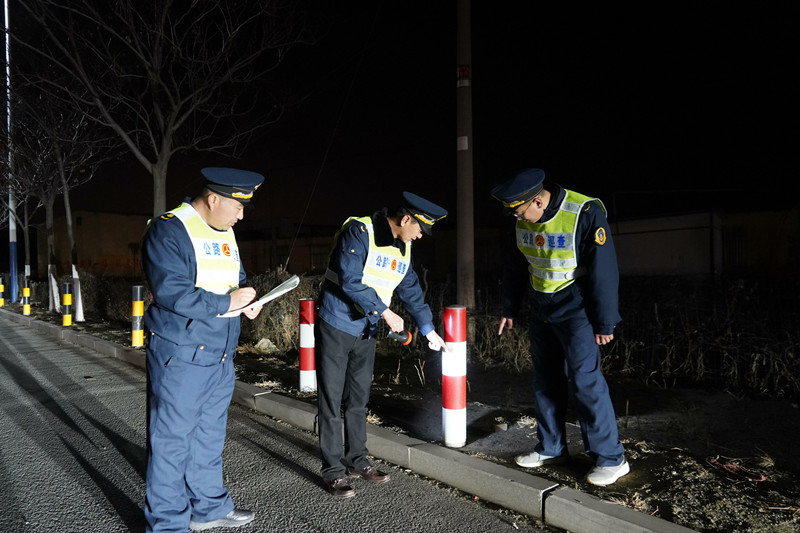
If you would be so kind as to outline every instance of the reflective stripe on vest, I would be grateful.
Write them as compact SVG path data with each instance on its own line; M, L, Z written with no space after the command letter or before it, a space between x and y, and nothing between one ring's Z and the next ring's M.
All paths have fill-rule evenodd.
M527 260L531 286L538 292L552 293L560 291L573 283L576 278L586 274L586 269L577 265L575 238L579 214L588 202L594 201L606 212L600 199L588 197L566 189L566 194L556 215L550 220L544 223L533 223L520 220L516 223L516 244Z
M369 248L367 258L365 262L361 281L366 285L373 288L386 306L390 306L393 293L408 271L410 265L411 249L411 243L406 243L405 255L396 246L378 246L375 242L375 237L371 217L352 217L347 219L340 230L336 234L334 238L336 242L339 236L353 220L364 224L369 235ZM340 286L341 284L338 274L328 268L325 278Z
M232 228L225 231L218 231L208 226L205 222L190 204L184 203L171 212L183 223L191 240L194 249L197 267L195 282L196 287L218 294L226 294L232 289L238 288L240 268L240 260L238 248Z

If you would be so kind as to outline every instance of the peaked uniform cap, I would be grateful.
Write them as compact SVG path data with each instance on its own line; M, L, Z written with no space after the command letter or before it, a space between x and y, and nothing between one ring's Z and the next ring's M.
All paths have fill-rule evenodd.
M496 186L491 191L491 195L502 203L505 208L512 211L517 207L529 201L539 194L543 189L543 183L545 178L545 174L543 170L536 168L531 168L520 172L507 181Z
M447 216L448 212L443 208L415 194L408 192L403 192L403 205L416 219L425 234L430 235L434 223Z
M252 198L255 191L264 182L264 176L258 173L238 169L221 167L207 167L200 170L206 181L206 187L210 190L222 196L235 199L244 204L249 203Z

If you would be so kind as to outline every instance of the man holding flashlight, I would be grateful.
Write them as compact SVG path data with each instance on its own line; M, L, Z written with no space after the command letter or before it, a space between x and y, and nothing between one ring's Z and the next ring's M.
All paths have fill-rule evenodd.
M317 320L315 326L315 350L318 385L319 433L323 480L330 493L339 498L353 497L355 492L346 479L346 474L359 476L373 483L389 482L389 475L374 468L369 462L366 444L366 418L375 354L377 325L382 318L394 333L404 332L404 319L390 309L392 295L396 294L419 327L432 349L449 351L447 345L434 329L431 310L424 301L418 278L411 264L411 245L413 241L431 233L434 223L447 215L447 211L437 205L414 194L404 192L401 207L391 210L385 208L369 216L349 218L335 236L335 243L330 255L328 269L317 302ZM345 441L342 441L342 407L344 412Z

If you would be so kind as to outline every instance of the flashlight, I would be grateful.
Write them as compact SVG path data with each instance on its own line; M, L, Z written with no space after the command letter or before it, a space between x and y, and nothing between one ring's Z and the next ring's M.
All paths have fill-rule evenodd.
M412 335L409 331L405 330L398 333L394 332L390 330L387 336L390 339L400 343L405 346L411 343L412 339Z

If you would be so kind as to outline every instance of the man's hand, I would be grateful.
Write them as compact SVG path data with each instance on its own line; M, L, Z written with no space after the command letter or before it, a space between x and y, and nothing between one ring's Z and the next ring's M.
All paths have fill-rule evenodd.
M447 344L435 331L431 331L425 336L429 342L429 348L436 351L440 350L440 349L447 353L451 353L451 349Z
M229 312L243 307L254 300L256 296L256 292L254 288L250 287L242 287L244 288L239 288L230 293L230 304L228 310Z
M263 308L263 304L251 309L250 308L243 310L243 314L248 318L252 320L256 318L260 313L261 309Z
M604 335L596 334L595 335L596 344L600 345L604 345L609 343L613 340L614 336L613 334L608 335Z
M502 317L499 326L498 335L502 335L503 332L505 328L510 329L508 330L513 329L513 319L504 317Z
M398 333L404 331L404 320L398 315L392 311L388 307L382 314L381 316L392 331Z

